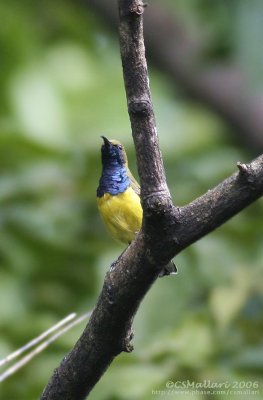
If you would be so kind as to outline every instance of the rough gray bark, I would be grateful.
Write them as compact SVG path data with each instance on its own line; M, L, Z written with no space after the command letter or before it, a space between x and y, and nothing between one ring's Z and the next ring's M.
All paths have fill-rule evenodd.
M143 226L136 238L116 262L113 269L107 273L99 299L88 324L72 351L66 356L51 378L41 398L43 400L77 400L85 398L113 360L121 351L132 351L131 339L133 335L131 326L133 318L142 299L158 276L159 271L169 260L183 249L220 225L263 194L263 155L248 165L238 164L239 171L190 204L179 209L173 205L167 185L157 137L153 110L148 82L147 68L144 51L142 16L144 8L141 0L119 0L120 18L120 36L121 52L128 107L136 150L139 174L141 182L144 217Z

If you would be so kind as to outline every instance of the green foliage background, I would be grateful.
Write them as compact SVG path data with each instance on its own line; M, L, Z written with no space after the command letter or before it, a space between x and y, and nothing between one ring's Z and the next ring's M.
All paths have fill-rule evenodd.
M137 171L128 118L117 40L100 19L88 8L84 11L79 2L61 1L12 0L0 3L0 52L1 56L0 77L1 88L0 111L0 356L4 356L31 339L72 311L83 312L94 307L106 270L123 248L108 236L97 214L95 193L100 173L100 134L121 140L127 147L132 171ZM162 398L161 394L152 395L153 390L165 390L167 381L231 381L261 381L261 395L254 395L253 399L261 398L263 391L261 378L263 370L263 290L262 273L263 205L261 200L177 257L178 277L159 279L145 299L135 320L135 352L118 357L92 393L90 399L124 400ZM235 171L236 160L247 161L253 156L230 137L228 128L206 109L186 98L167 78L150 65L150 76L160 140L170 188L176 203L183 206ZM255 91L263 90L261 45L263 4L260 0L220 1L197 0L176 2L167 0L163 2L173 13L176 7L188 29L202 28L202 35L207 44L207 62L230 59L238 61ZM69 332L17 373L0 385L0 397L5 400L31 400L38 398L53 370L73 345L83 329L84 325ZM177 398L203 399L200 393L192 396L183 394Z

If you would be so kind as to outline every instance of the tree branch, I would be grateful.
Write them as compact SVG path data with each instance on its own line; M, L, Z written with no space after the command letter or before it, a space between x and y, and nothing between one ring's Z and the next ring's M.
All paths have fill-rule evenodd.
M262 155L249 164L245 164L237 163L239 171L235 173L205 194L188 205L180 209L181 221L180 226L176 226L174 233L178 239L177 254L188 246L217 228L263 195L263 155Z
M169 193L167 188L163 164L159 147L153 108L150 91L145 52L143 34L143 22L141 17L144 7L142 1L119 1L120 15L119 33L124 79L128 108L136 150L138 171L141 181L141 193L142 199L153 192L164 192Z
M263 125L262 96L258 97L250 93L244 82L244 78L237 65L229 64L219 64L208 67L201 67L203 55L203 46L189 35L185 28L175 14L171 15L165 10L164 6L156 3L151 3L145 19L145 40L148 55L154 63L166 73L193 98L209 107L234 129L230 132L236 135L241 141L257 155L263 152ZM117 11L108 0L80 0L85 4L93 8L102 16L109 25L117 26Z
M131 340L133 335L131 324L138 307L144 296L158 276L161 269L169 260L183 249L229 219L243 208L261 196L263 191L263 155L247 166L239 164L239 171L202 197L178 211L172 203L167 186L157 137L148 81L147 69L144 52L142 21L143 4L141 0L119 0L120 16L120 35L121 51L128 107L131 121L142 188L142 201L144 212L144 218L142 230L106 275L101 294L88 324L72 351L64 359L61 364L55 371L42 396L42 400L75 400L84 399L91 390L115 357L122 351L128 352L132 350Z

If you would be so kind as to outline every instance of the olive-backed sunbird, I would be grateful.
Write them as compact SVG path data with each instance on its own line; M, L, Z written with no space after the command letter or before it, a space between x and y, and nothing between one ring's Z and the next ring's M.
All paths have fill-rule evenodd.
M121 143L115 140L110 140L102 135L103 143L101 148L102 168L102 172L97 190L97 201L99 212L108 230L114 238L126 244L130 244L135 237L136 233L140 230L142 223L143 212L140 199L140 186L129 170L127 156L124 148ZM160 276L178 273L176 267L171 260L164 268Z

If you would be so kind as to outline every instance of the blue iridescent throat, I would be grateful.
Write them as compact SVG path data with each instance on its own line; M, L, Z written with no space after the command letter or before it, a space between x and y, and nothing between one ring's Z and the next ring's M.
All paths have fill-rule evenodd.
M99 184L97 191L97 197L102 197L106 193L113 195L117 195L124 192L131 184L130 178L128 177L126 168L124 165L120 165L115 159L107 160L107 164L103 165L103 169Z

